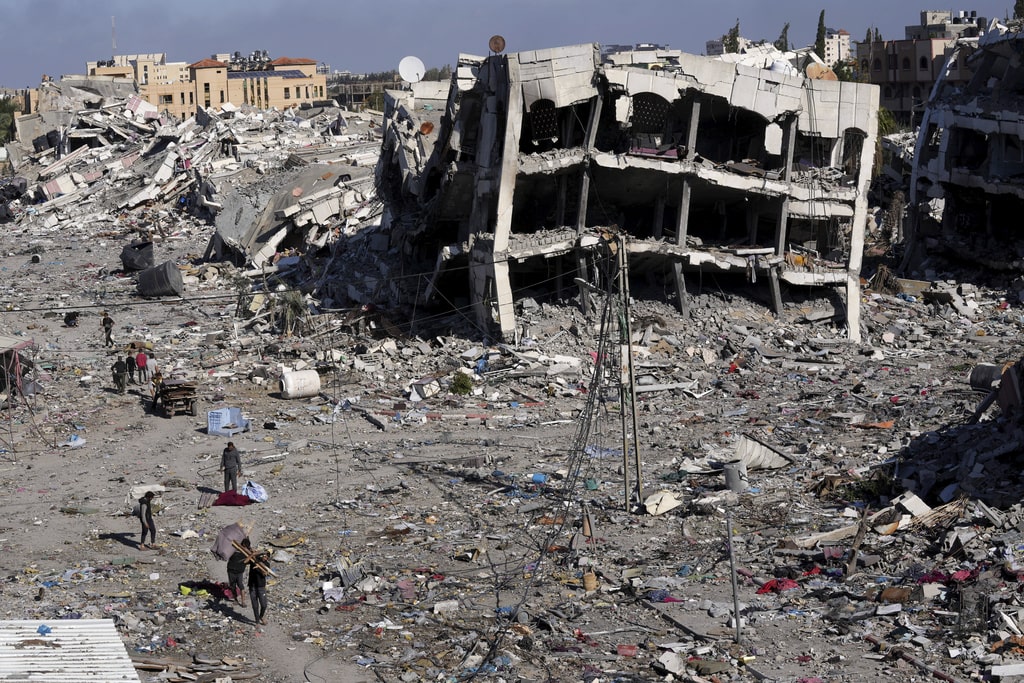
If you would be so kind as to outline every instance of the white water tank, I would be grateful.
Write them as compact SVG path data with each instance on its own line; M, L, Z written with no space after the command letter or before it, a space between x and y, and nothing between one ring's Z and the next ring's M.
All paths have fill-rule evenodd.
M315 397L320 393L320 376L316 370L303 370L284 373L280 381L280 393L284 399Z

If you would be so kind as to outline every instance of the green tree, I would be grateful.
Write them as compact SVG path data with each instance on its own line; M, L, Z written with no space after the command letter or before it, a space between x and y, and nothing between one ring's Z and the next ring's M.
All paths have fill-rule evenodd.
M872 41L872 30L870 26L867 30L864 42L870 44Z
M874 29L873 41L876 42L882 42L882 36L879 29L876 26Z
M18 111L18 104L13 98L7 97L0 100L0 144L8 142L14 139L15 132L14 119Z
M790 23L786 22L779 36L773 44L778 50L785 52L789 50L789 45L788 32L790 27Z
M826 26L825 23L825 10L823 9L820 13L818 23L816 38L814 46L814 51L822 61L825 61Z
M1015 0L1014 5L1014 18L1019 19L1024 18L1024 0Z
M722 38L724 52L729 53L735 53L739 52L739 38L740 34L739 21L737 17L736 23Z

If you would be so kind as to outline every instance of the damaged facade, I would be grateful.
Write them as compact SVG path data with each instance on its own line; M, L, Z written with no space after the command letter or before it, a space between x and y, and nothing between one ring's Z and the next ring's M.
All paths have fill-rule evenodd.
M419 299L471 303L478 323L508 338L516 333L515 306L518 296L572 295L575 279L600 284L602 231L624 232L633 279L674 299L680 311L688 311L687 291L704 273L764 287L776 313L783 307L783 285L822 288L835 294L851 339L859 339L859 276L869 181L875 145L878 92L874 85L807 79L787 62L735 63L672 51L658 57L664 68L654 70L633 64L633 53L619 53L602 62L599 44L582 45L481 57L461 55L439 130L422 118L410 93L389 93L382 164L382 188L392 203L392 244L402 245L407 258L434 266L415 294Z
M1017 23L1011 29L994 21L980 37L960 39L947 61L946 73L936 82L919 130L910 189L910 231L904 267L913 266L928 254L946 253L984 266L991 271L1021 271L1021 253L1009 248L998 226L1014 224L1024 207L1024 128L1020 121L1022 108L1019 96L1024 77L1019 55L1024 43ZM970 53L968 63L974 75L966 85L951 79L953 65Z

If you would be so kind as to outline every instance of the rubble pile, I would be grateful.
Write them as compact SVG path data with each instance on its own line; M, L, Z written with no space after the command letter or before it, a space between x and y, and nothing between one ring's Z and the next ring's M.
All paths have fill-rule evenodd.
M636 431L624 430L633 408L594 366L608 354L609 331L570 302L518 297L516 338L501 344L481 334L470 317L387 307L389 289L408 286L371 214L354 215L373 193L335 185L344 168L317 156L306 166L268 143L266 158L254 150L258 125L283 138L304 139L304 126L254 114L174 127L176 149L211 150L217 231L246 205L255 222L273 198L293 197L276 208L292 233L302 212L357 191L322 222L333 226L321 249L281 239L258 267L248 246L233 254L240 265L201 256L215 227L177 198L199 182L158 143L160 126L132 144L153 175L125 169L92 177L107 145L17 170L29 183L1 240L3 334L25 362L34 390L5 400L0 480L9 512L0 532L6 562L0 586L6 619L114 618L142 680L559 680L724 680L1009 679L1023 672L1020 585L1023 511L1015 469L1020 430L1016 367L1023 319L1004 293L948 280L891 282L862 292L861 342L852 342L820 303L787 299L779 315L770 314L754 290L692 290L686 317L636 286L630 308L636 403ZM209 550L222 527L241 521L272 556L269 625L259 627L226 590L224 566ZM154 412L147 383L114 393L108 372L115 358L137 348L148 348L164 376L196 385L197 415ZM143 298L116 260L121 243L142 235L183 272L183 298ZM243 450L244 478L264 488L267 500L238 508L211 504L221 488L217 461L227 435ZM158 552L138 551L127 490L147 483L160 484ZM75 202L39 196L45 178L68 177ZM104 309L115 318L114 348L103 347L98 321ZM312 183L328 172L328 192L306 207ZM240 163L217 128L257 158ZM66 310L82 312L77 328L61 324Z

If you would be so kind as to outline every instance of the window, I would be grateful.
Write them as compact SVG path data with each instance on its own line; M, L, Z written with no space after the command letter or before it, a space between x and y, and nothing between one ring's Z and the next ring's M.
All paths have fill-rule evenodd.
M226 101L225 98L225 94L223 90L222 89L219 93L220 99L220 103L222 104Z
M887 85L884 89L884 97L887 99L891 99L893 95L893 91L891 87Z
M161 94L159 97L159 103L162 105L173 105L173 94Z
M872 68L871 66L872 71L880 71L881 69L881 61L879 58L875 58L872 63Z
M286 100L291 98L291 92L290 88L286 86L285 88L284 86L284 99L287 99Z
M929 67L929 62L927 57L923 56L919 60L919 70L923 71L927 71Z
M185 94L186 93L182 92L180 94L180 103L181 105L185 105Z
M190 91L189 94L188 104L193 106L194 102L193 92Z
M904 57L901 62L902 70L906 71L910 70L911 66L911 63L909 59L910 58Z
M887 61L887 69L891 71L896 69L897 65L897 57L893 54L889 54Z

